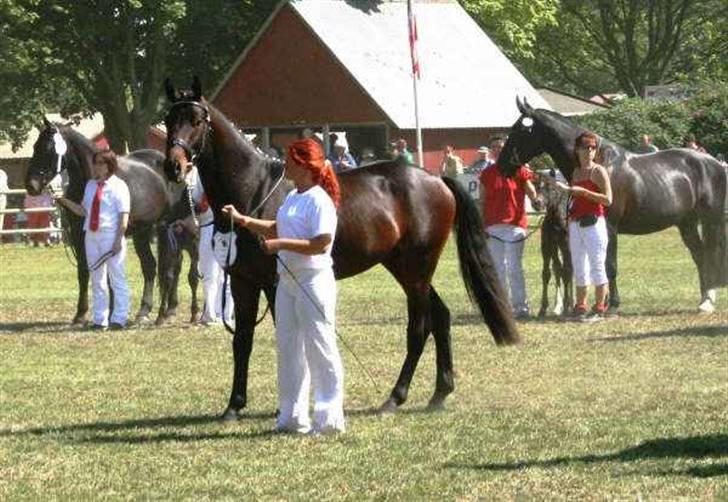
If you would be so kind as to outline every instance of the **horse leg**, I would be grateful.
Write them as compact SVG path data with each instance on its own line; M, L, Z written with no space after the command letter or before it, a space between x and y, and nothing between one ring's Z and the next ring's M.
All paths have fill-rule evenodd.
M232 294L235 306L235 331L232 342L234 366L232 387L228 405L220 418L224 421L235 421L242 415L242 410L247 404L247 380L250 356L252 351L255 325L261 288L235 276L232 281Z
M606 272L609 283L608 304L608 308L607 313L612 315L618 312L621 301L619 295L617 284L618 267L617 260L618 238L617 230L616 226L608 222L607 224L608 234L608 243L606 260L605 265Z
M133 240L137 255L140 261L144 280L144 284L142 298L140 308L136 316L137 320L143 320L148 319L149 313L152 311L154 282L156 271L156 261L151 250L151 237L152 227L145 227L133 233Z
M159 284L160 294L158 314L155 323L158 326L162 325L166 319L166 315L169 302L169 297L171 289L171 284L173 272L172 254L170 250L170 245L168 238L167 226L159 224L157 231L157 251L158 257L157 266L158 268L157 273Z
M701 303L699 308L703 311L703 307L709 310L708 304L704 305L705 301L706 286L705 275L705 271L703 265L703 259L704 255L703 248L703 244L698 229L698 223L696 219L691 219L680 224L678 227L682 239L689 251L698 271L699 283L701 295Z
M548 307L549 302L548 297L548 287L551 277L550 261L553 252L551 238L548 234L547 225L550 223L546 221L542 224L541 239L542 273L542 286L541 305L538 315L539 319L545 317Z
M198 270L199 255L198 244L196 240L191 240L186 246L186 247L190 260L188 275L188 281L191 292L190 319L190 323L195 324L199 318L199 305L197 296L197 292L200 278Z
M430 327L435 341L436 351L436 364L437 370L435 391L428 405L428 409L440 409L444 407L444 399L454 391L453 361L450 330L451 326L451 318L449 310L432 286L430 292Z
M558 250L555 245L553 252L552 265L556 288L555 301L553 311L555 315L561 315L565 309L564 299L565 293L563 290L563 279L564 268L558 254Z
M563 300L564 308L562 315L568 314L573 307L574 303L573 286L573 268L568 240L568 233L564 232L561 239L559 240L558 247L560 248L562 260L562 267L559 279L563 285Z
M90 275L87 262L83 231L73 233L74 239L73 246L75 250L77 265L78 299L77 304L77 310L71 323L75 326L81 326L85 324L89 307L88 294L88 287Z
M183 261L183 249L179 245L176 249L172 259L173 265L172 269L171 282L168 297L169 298L166 313L166 317L171 317L176 315L176 310L179 304L179 293L178 295L179 280L181 273Z
M397 381L389 397L380 408L381 412L391 412L406 401L410 384L425 345L427 317L430 310L430 302L429 285L418 287L411 287L404 289L407 295L408 311L407 344L407 353Z

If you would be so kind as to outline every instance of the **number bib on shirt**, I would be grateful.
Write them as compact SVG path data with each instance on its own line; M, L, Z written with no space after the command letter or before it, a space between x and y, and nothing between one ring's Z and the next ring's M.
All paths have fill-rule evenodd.
M235 262L237 255L236 234L233 232L225 232L213 231L212 246L214 256L219 265L224 269L229 269Z

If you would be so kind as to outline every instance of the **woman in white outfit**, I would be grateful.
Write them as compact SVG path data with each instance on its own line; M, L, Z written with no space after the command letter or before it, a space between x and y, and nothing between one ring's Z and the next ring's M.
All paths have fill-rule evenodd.
M104 330L108 327L112 329L124 329L127 323L130 304L130 293L125 272L126 242L124 235L128 227L130 208L130 196L127 184L114 174L118 167L116 156L111 150L94 153L92 169L93 178L87 182L81 205L61 196L55 200L77 215L85 218L84 225L86 258L91 273L93 318L93 329ZM109 316L109 298L107 282L111 285L114 295L114 309Z
M278 271L280 279L277 289L275 309L278 352L279 414L275 431L305 433L311 431L315 433L343 432L345 428L343 409L344 380L342 363L336 342L335 325L336 285L332 265L331 252L337 224L336 208L339 200L338 182L332 168L326 163L321 146L313 139L303 139L289 146L285 174L295 185L278 211L276 220L259 220L242 215L231 205L225 206L223 212L230 214L241 226L265 237L263 244L268 253L278 253ZM313 424L309 416L309 389L313 386L314 402Z
M206 195L196 168L189 173L188 180L199 224L199 240L198 249L199 253L198 270L202 280L205 302L199 323L206 326L221 323L223 319L222 306L224 279L223 271L214 254L212 243L214 228L213 212L209 205ZM229 284L226 293L224 320L230 324L233 316L234 307Z

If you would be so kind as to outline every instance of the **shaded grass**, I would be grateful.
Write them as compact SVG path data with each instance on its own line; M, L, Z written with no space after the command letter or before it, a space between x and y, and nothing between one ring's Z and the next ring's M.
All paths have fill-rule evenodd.
M376 380L376 388L345 347L340 346L345 361L348 433L332 438L299 438L269 434L276 404L274 332L269 318L259 327L251 361L248 414L237 423L225 426L214 420L227 401L231 374L230 336L221 329L206 330L185 325L186 307L171 324L159 329L143 327L120 333L93 334L73 329L63 322L73 315L76 291L74 275L61 250L0 247L0 499L72 498L339 499L381 498L402 499L728 499L728 300L724 289L719 294L719 311L708 317L693 313L698 300L696 273L675 231L620 241L623 317L602 324L584 325L549 320L520 323L525 342L520 347L497 349L461 285L453 246L448 246L434 282L453 315L453 345L458 385L444 413L423 412L434 386L434 349L429 342L412 385L409 400L398 414L381 416L374 413L395 380L406 350L404 295L381 268L340 283L339 331ZM532 304L538 301L540 275L536 239L530 240L526 254L527 278ZM128 260L134 292L141 290L136 259Z

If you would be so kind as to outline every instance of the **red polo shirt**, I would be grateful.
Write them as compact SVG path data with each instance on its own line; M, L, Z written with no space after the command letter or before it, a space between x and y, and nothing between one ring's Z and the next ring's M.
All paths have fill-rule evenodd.
M527 228L527 215L525 209L525 182L533 178L533 173L525 166L519 167L511 178L502 175L498 164L494 164L481 172L479 177L480 183L480 192L484 223L486 227L498 224L508 224Z

